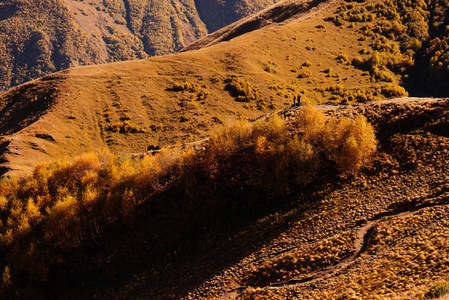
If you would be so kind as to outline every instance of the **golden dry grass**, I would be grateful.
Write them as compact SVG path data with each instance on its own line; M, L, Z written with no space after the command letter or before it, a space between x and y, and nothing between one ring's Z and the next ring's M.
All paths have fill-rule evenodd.
M381 99L385 83L372 81L370 76L364 76L364 71L357 69L345 60L357 56L360 48L370 48L369 41L358 41L359 34L354 34L354 28L339 27L323 20L333 14L334 8L328 11L324 7L318 10L317 15L309 19L307 11L301 20L278 26L271 26L247 33L228 42L203 49L140 61L125 62L71 69L54 76L58 79L35 83L43 89L47 89L50 84L57 89L57 99L45 113L45 119L41 118L20 132L9 136L11 153L5 155L5 166L14 170L30 170L35 163L52 158L71 156L103 147L107 147L115 153L131 153L144 151L148 145L166 145L191 142L208 136L211 130L238 119L254 118L264 112L291 105L293 96L301 93L305 102L315 103L328 101ZM236 75L257 91L258 99L240 103L226 87L230 75ZM106 130L115 124L119 125L124 114L129 117L129 127L141 129L134 133L122 133L118 130ZM188 83L201 87L201 92L171 89L175 83ZM35 136L42 133L51 135L56 143L41 140ZM344 92L336 94L328 88L339 85ZM7 93L2 96L2 107L9 101ZM311 77L297 78L302 72L310 72ZM38 90L35 97L39 98L41 94Z

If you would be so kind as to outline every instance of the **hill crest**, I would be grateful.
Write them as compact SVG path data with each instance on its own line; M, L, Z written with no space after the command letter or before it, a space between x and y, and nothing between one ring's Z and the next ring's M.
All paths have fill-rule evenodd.
M189 0L185 1L149 0L142 1L106 0L95 0L85 1L67 0L21 1L0 1L0 61L0 91L22 83L69 67L135 59L140 59L150 56L167 54L176 52L200 37L206 35L208 31L224 26L272 4L278 0L257 0L197 1ZM15 37L15 41L10 40L11 35ZM206 18L204 23L201 18Z

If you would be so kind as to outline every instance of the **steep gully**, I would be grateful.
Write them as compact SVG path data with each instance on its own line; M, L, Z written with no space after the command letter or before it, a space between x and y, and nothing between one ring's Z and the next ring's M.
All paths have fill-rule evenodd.
M123 1L125 8L126 13L125 14L125 18L127 26L130 31L134 33L134 31L131 25L131 8L129 0L123 0Z

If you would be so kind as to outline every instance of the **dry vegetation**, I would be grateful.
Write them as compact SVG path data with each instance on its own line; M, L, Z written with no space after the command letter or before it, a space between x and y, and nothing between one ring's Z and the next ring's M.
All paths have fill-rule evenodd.
M410 90L435 95L447 95L447 90L443 82L447 80L447 46L446 36L448 21L447 13L449 6L447 1L421 1L417 3L405 0L392 0L388 1L367 4L363 1L345 3L340 6L335 14L327 19L340 27L346 26L347 22L351 22L349 27L355 28L360 35L359 41L371 41L369 45L372 50L360 52L365 54L365 58L355 57L351 60L353 65L369 72L374 80L391 82L395 82L394 74L405 74L403 84L409 84ZM347 57L338 56L339 61L348 61ZM357 25L353 23L359 23L364 25Z
M283 111L287 124L277 118L260 120L253 124L240 123L213 136L211 140L198 145L201 151L171 157L172 174L169 181L151 179L152 187L162 187L161 194L155 193L135 209L133 219L125 218L122 204L114 206L119 210L107 213L114 218L113 224L99 226L105 249L94 260L98 264L111 254L126 253L126 258L115 266L113 260L105 267L113 274L114 286L103 286L97 282L93 283L98 297L204 299L235 297L239 299L334 299L341 297L368 299L375 297L399 299L433 297L443 294L448 273L447 252L448 173L447 100L402 100L328 110L325 115L309 106ZM345 148L331 146L339 140L337 124L354 123L362 112L375 125L379 149L371 164L352 175L350 171L342 173L335 155L326 151ZM144 263L130 251L121 250L121 233L129 235L131 231L132 237L125 238L126 245L156 260L141 269L134 268L130 276L120 267ZM149 248L134 240L166 242L162 236L176 239L168 255L151 256ZM135 171L125 172L134 187L141 162L133 162ZM354 245L362 242L360 253L342 265L343 260L354 255ZM369 235L358 236L368 222L373 222ZM145 158L153 162L164 158L165 154ZM346 137L346 145L358 135L356 131L352 131L352 137ZM108 225L115 228L113 237L107 234ZM123 276L130 278L122 284L115 283ZM153 234L156 223L163 234ZM142 226L149 229L144 234L137 233ZM91 238L83 234L83 245ZM134 199L139 199L139 193L133 189ZM12 274L13 267L8 267L6 273ZM155 213L143 213L145 207ZM112 246L107 241L111 238L116 241ZM132 230L126 224L132 219ZM118 203L127 197L117 197ZM114 268L122 270L118 276ZM354 121L345 120L344 115Z
M82 64L99 63L98 53L89 37L79 29L69 10L63 6L61 1L46 0L44 1L1 1L0 6L1 15L0 22L0 90L5 90L11 86L17 85L30 80L38 78L50 73L73 66L75 62Z
M173 242L180 242L180 237L190 232L210 215L217 215L221 209L247 210L261 202L266 204L307 186L316 180L317 173L324 168L337 168L345 172L356 172L369 161L376 148L373 129L362 116L352 120L345 118L325 121L324 114L307 105L301 112L296 124L298 132L294 137L281 117L273 117L267 120L262 119L254 123L241 122L216 134L204 146L206 150L198 152L189 151L177 155L164 150L157 155L144 157L141 161L123 160L107 152L84 155L70 162L55 162L38 165L29 177L4 179L0 184L1 234L1 248L4 255L2 294L23 297L30 295L45 295L54 285L63 284L73 276L67 270L77 270L78 275L92 276L94 269L102 264L100 257L94 258L91 266L85 264L93 258L86 247L97 247L114 241L108 241L108 233L112 228L124 233L132 227L146 232L148 239L158 234L156 224L149 225L145 218L152 220L180 213L179 209L193 212L164 227L165 236L156 244L143 247L147 256L162 252ZM139 262L124 256L122 246L107 255L133 265ZM106 266L106 273L119 271L120 265L113 263ZM139 227L146 223L149 227L144 229Z
M232 274L240 279L241 288L235 296L239 299L335 299L341 298L368 299L384 298L401 299L434 299L446 294L448 269L447 256L449 187L447 183L448 174L446 164L448 158L447 145L447 99L439 103L416 104L392 103L367 107L362 110L367 118L375 122L380 144L376 167L357 180L323 195L320 205L299 217L298 221L277 239L262 247L253 257L264 256L263 263L249 260L239 266L243 271ZM321 276L314 271L327 266L330 258L331 264L336 265L353 252L355 230L360 230L369 222L374 222L364 241L366 247L354 262L345 264ZM341 248L331 244L331 240L342 240L342 235L346 240ZM304 272L303 261L310 261L312 256L314 262L306 264L313 269ZM349 115L355 112L335 110L329 113ZM288 251L269 251L278 244ZM332 258L340 253L344 255L332 263ZM296 213L301 215L301 208Z
M256 287L260 287L287 282L293 278L305 278L310 275L329 266L335 265L347 257L352 254L355 237L355 231L339 233L331 237L319 241L313 244L298 248L283 255L281 255L260 265L255 266L244 275L241 284L247 286Z

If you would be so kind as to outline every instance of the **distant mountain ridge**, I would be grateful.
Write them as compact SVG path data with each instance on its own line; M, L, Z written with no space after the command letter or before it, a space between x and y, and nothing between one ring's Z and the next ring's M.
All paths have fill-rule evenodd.
M143 58L176 52L203 36L279 1L280 0L229 0L225 1L185 0L65 0L0 0L0 91L47 74L73 66L94 64Z

